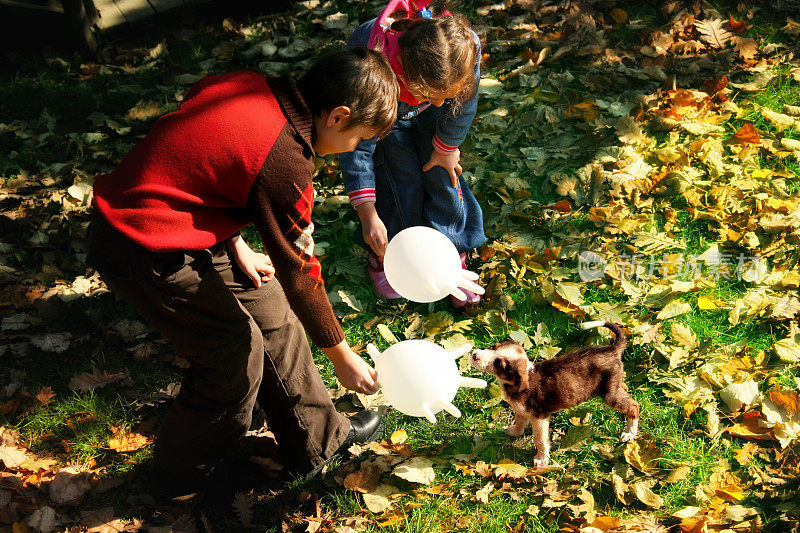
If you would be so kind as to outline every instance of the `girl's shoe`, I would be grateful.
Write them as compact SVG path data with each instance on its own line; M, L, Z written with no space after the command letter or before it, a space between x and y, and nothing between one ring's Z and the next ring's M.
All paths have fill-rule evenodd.
M389 283L384 271L382 260L377 256L371 253L368 255L368 273L371 280L372 280L375 292L378 296L387 299L399 299L403 297L393 289Z
M482 300L481 296L468 290L461 289L465 294L467 298L466 300L461 300L452 295L450 297L451 304L456 308L469 308L476 307ZM460 253L462 268L466 270L466 253Z

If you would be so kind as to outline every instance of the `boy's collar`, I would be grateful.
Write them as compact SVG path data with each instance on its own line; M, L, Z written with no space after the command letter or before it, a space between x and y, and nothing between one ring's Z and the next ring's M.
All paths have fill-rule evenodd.
M268 82L279 103L287 118L312 151L314 151L313 138L315 134L315 127L312 113L303 99L295 83L290 78L276 77L269 77Z

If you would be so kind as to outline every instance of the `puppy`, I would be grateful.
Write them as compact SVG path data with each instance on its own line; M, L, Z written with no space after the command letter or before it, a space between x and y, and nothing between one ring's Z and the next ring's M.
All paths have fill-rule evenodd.
M549 421L552 414L579 404L595 396L601 396L606 404L626 415L627 427L620 437L624 442L634 439L638 432L639 404L631 398L624 383L624 371L621 358L621 354L627 344L627 337L619 325L603 321L595 321L582 324L583 329L605 326L617 336L612 345L586 347L552 359L534 362L528 360L527 354L517 342L504 341L487 350L474 350L471 355L471 363L476 369L496 375L504 397L516 415L514 424L505 428L508 435L516 437L520 436L529 423L533 425L534 440L537 450L533 464L540 466L548 464L550 448L549 437Z

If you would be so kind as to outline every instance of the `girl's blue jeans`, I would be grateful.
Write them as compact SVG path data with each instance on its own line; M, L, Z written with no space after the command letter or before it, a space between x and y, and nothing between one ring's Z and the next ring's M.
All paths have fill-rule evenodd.
M419 225L432 227L446 235L460 252L466 252L486 242L483 226L482 210L463 177L459 175L459 187L453 189L449 173L438 165L423 173L422 167L429 160L433 150L432 141L440 109L431 106L411 119L399 119L390 134L378 142L373 157L373 165L376 183L376 210L387 229L389 239L405 228ZM364 240L359 229L358 240Z

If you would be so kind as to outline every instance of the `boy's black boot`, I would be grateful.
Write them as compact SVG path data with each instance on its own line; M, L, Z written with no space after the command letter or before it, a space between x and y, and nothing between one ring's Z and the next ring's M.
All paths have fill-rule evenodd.
M319 474L326 465L335 457L347 451L349 447L356 443L366 443L374 441L381 437L384 427L384 421L382 416L375 411L369 410L364 410L350 417L349 419L351 426L347 436L333 454L306 475L307 480Z

